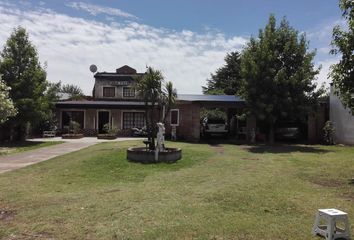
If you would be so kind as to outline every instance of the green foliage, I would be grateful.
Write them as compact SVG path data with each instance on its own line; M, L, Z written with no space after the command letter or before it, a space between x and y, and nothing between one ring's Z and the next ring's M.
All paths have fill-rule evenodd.
M325 124L324 129L323 127L324 138L324 142L329 145L333 145L334 143L334 137L335 129L332 122L331 121L327 121Z
M17 27L12 33L9 39L7 40L3 50L0 55L0 71L6 84L11 88L10 92L10 97L13 101L18 113L15 117L11 118L8 122L11 129L17 129L17 138L23 138L25 134L25 129L28 122L33 126L37 125L46 118L49 106L49 104L44 94L47 88L46 73L39 61L37 51L31 42L25 29L21 27Z
M173 83L169 81L165 85L162 96L162 100L161 102L164 107L165 105L165 113L164 111L162 122L165 123L166 121L167 116L171 109L175 104L177 97L177 90L173 87Z
M113 136L117 136L118 132L119 134L119 129L115 127L113 127L109 129L108 134Z
M209 109L203 108L202 107L201 112L200 116L202 121L204 118L213 119L221 119L226 121L227 120L227 116L225 112L217 108L215 109Z
M254 114L257 118L265 121L269 126L269 139L272 143L274 139L274 125L280 119L294 120L299 119L305 120L307 115L316 105L318 97L323 93L323 90L316 91L315 76L319 73L319 69L315 69L313 61L316 52L308 52L308 42L304 34L299 35L295 29L289 26L288 21L284 18L277 27L275 17L271 15L268 23L264 29L259 31L258 38L251 38L243 52L241 64L241 73L244 80L241 91L242 95L249 107L250 113Z
M103 125L102 129L104 133L108 133L110 129L109 123L107 123Z
M156 128L156 124L158 120L164 122L167 115L171 108L175 102L177 97L177 91L173 86L172 82L167 82L163 90L164 78L161 71L153 69L152 67L148 67L147 71L142 78L138 78L135 87L138 93L138 95L145 103L145 117L147 125L147 129L148 135L151 139L150 150L155 148L155 139L157 131ZM156 110L157 104L165 106L165 110L164 119L161 115L157 117Z
M227 54L225 58L225 65L216 70L216 74L211 74L211 79L207 80L207 86L203 88L203 94L213 94L211 95L220 94L233 95L237 93L241 85L242 79L240 73L241 55L236 51Z
M333 83L334 89L339 96L345 106L349 108L354 116L354 1L350 0L341 0L339 5L343 16L348 23L348 27L347 31L344 30L337 26L333 29L333 37L332 44L333 48L331 51L332 54L341 54L341 59L338 63L331 66L331 71L330 75L332 79Z
M9 96L9 92L10 88L6 86L0 75L0 124L1 124L7 121L9 117L12 117L16 115L17 113L16 107L15 109L12 99Z
M69 124L69 128L70 132L74 134L78 134L80 132L81 128L80 124L78 122L74 121L70 121Z
M82 89L80 87L73 84L65 84L61 86L59 90L61 92L59 93L64 93L68 94L71 99L78 100L83 98L84 96Z
M108 134L109 135L116 136L118 134L119 130L118 128L113 128L113 127L111 128L108 122L107 124L105 124L103 125L103 129L104 133Z

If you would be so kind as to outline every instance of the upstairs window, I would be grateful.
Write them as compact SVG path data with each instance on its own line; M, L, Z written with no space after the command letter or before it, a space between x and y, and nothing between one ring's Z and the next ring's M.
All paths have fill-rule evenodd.
M123 97L135 97L135 92L134 88L130 87L123 87Z
M115 87L103 87L103 97L115 97Z

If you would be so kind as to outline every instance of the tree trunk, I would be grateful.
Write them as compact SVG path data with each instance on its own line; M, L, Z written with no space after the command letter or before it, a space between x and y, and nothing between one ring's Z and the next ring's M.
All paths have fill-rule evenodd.
M154 119L154 105L152 105L150 115L151 113L150 117L151 131L151 140L150 147L149 145L150 150L155 150L155 141L156 133L155 128L156 130Z
M269 144L274 144L274 123L271 123L269 127L269 134L268 136Z

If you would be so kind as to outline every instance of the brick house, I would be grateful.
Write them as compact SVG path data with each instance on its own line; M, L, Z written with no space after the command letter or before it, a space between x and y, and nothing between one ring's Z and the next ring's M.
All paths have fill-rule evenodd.
M134 69L126 65L113 72L98 72L94 75L95 81L92 98L77 101L69 100L63 100L56 103L56 107L59 127L62 131L69 125L70 120L78 122L82 128L83 133L87 136L95 136L103 131L103 126L108 123L110 127L118 128L121 136L128 136L132 127L141 127L145 126L144 102L138 98L133 86L137 78L143 77L144 73L139 73ZM248 132L253 128L256 129L256 119L251 116L244 120L238 120L232 117L242 110L245 105L244 101L236 96L222 95L202 95L178 94L177 101L169 116L167 116L166 135L171 134L171 125L176 126L177 138L189 141L199 141L201 131L200 114L201 108L217 108L222 109L227 113L229 126L232 126L232 131L236 133L241 130ZM315 118L309 118L309 124L312 130L308 132L308 139L315 142L318 137L318 131L315 129L320 129L324 122Z

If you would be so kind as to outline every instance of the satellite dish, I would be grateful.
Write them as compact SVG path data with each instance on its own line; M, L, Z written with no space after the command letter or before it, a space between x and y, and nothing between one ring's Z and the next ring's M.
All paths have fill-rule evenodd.
M90 69L91 72L94 73L97 71L97 66L93 64L92 64L89 69Z

